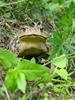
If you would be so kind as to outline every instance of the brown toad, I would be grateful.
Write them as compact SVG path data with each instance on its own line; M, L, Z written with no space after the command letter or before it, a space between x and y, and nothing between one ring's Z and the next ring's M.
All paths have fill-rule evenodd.
M27 27L25 31L23 32L19 32L16 37L16 38L13 39L10 44L11 44L11 47L12 51L16 52L18 55L19 56L28 56L35 55L39 55L43 53L47 53L48 51L47 45L46 42L48 36L47 32L42 31L44 32L42 32L40 28L37 26L33 26L35 27Z

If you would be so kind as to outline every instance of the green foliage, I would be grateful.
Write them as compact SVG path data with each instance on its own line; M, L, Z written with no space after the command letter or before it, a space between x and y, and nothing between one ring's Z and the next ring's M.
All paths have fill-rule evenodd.
M51 35L49 38L48 42L50 43L51 47L51 51L49 56L50 60L52 57L51 64L55 67L52 69L50 69L45 66L39 64L38 65L33 57L31 60L31 61L25 59L21 59L11 52L6 50L0 50L0 62L7 71L5 78L5 84L7 88L13 91L21 90L24 94L27 88L27 81L34 81L38 79L42 80L39 82L41 82L45 83L50 82L53 84L52 91L65 94L69 94L69 90L71 91L72 88L75 88L74 81L71 76L71 73L75 73L75 59L74 61L75 55L75 14L75 0L16 0L10 1L6 0L2 0L1 2L0 0L0 16L3 18L10 20L15 19L23 22L27 24L28 25L32 25L32 22L36 22L39 21L45 24L45 29L48 23L48 31L53 33ZM50 24L53 27L51 28L50 29ZM74 79L74 74L73 77ZM15 84L14 82L15 80Z
M26 86L26 82L24 73L22 73L22 71L18 69L14 68L16 69L10 69L7 74L5 79L5 83L8 89L10 89L12 91L16 91L18 89L22 91L24 94L25 92ZM14 82L15 82L15 83L14 84ZM13 86L13 87L12 88L12 86Z
M1 51L0 56L2 58L4 58L2 63L11 64L9 65L13 66L12 65L14 66L12 68L11 66L7 73L5 79L5 83L6 87L12 91L17 91L18 89L24 93L25 93L26 87L27 87L26 84L27 86L27 81L34 81L38 79L41 79L40 83L41 82L46 82L44 83L48 82L51 82L54 77L55 76L57 75L66 80L68 80L68 75L69 77L68 71L67 73L66 69L64 69L67 65L68 61L67 63L67 59L65 55L62 55L59 57L54 58L51 62L56 66L52 74L51 74L50 70L46 67L42 65L36 63L28 60L18 58L11 52L7 50L1 50L0 53ZM13 64L11 61L14 61L14 65ZM11 56L11 60L9 59ZM4 68L8 68L7 66ZM8 63L7 62L8 60Z
M37 77L42 78L41 80L43 80L43 81L50 81L50 78L52 78L50 77L50 72L48 68L46 68L45 66L39 65L40 64L33 63L27 60L23 60L19 63L19 68L21 66L22 69L24 70L23 72L24 72L28 80L35 80ZM28 73L30 73L28 74ZM29 74L31 74L29 75Z
M65 55L61 55L60 57L57 57L52 60L52 65L53 63L56 67L54 73L56 73L62 78L67 80L69 75L66 69L63 69L67 66L68 62L67 59Z
M21 73L21 71L18 75L16 82L17 84L17 88L23 92L24 93L25 93L26 87L26 83L27 85L24 73Z
M9 68L5 77L5 84L8 89L14 92L16 92L18 90L23 91L21 92L25 93L27 86L27 81L33 81L33 82L38 79L40 79L40 83L43 82L43 83L52 82L54 80L55 76L60 76L63 80L64 78L64 82L67 82L70 76L69 75L69 74L65 68L67 67L67 63L68 63L67 59L65 55L62 55L59 57L54 58L51 62L54 66L55 65L54 71L51 72L50 69L45 66L41 65L36 63L31 60L31 61L24 59L18 58L11 52L7 50L1 50L0 53L1 51L0 55L1 53L0 57L3 58L4 58L2 63L4 63L9 64L9 62L11 66L12 66L13 63L10 61L14 61L14 63L13 67L12 67L10 67L10 70ZM53 91L55 91L55 88L53 88ZM11 57L11 60L8 59ZM7 66L4 68L8 68ZM7 54L8 56L8 57L6 56ZM59 87L58 90L60 89ZM59 85L61 85L60 83ZM8 63L7 62L8 60ZM68 90L68 87L67 88Z
M71 45L71 40L74 36L74 9L75 11L74 7L75 9L75 4L73 2L69 2L65 1L62 5L62 8L60 8L60 11L56 13L54 13L53 25L54 29L53 27L53 33L51 37L49 38L49 42L50 42L52 46L51 55L52 57L58 55L65 53L68 54L69 52L69 50L74 50L70 47L73 47L74 49L74 45L72 43ZM67 6L68 5L65 6L66 3L70 4ZM71 51L70 53L72 53Z
M60 68L65 68L68 63L68 61L66 57L66 55L62 55L59 57L57 57L52 60L52 63L56 66Z
M0 50L0 62L4 67L5 68L7 69L8 68L14 67L14 64L18 63L17 62L16 56L17 58L16 54L13 54L12 52L5 50Z
M13 91L17 90L15 89L20 89L24 94L26 87L26 80L33 81L35 81L37 79L41 79L41 81L46 82L50 81L51 80L51 76L50 71L47 67L40 65L31 61L25 60L26 59L21 59L16 57L15 54L14 54L11 52L7 50L1 50L0 53L0 59L2 59L1 64L5 64L5 68L11 67L8 71L5 79L5 83L7 87ZM15 80L15 84L14 82Z

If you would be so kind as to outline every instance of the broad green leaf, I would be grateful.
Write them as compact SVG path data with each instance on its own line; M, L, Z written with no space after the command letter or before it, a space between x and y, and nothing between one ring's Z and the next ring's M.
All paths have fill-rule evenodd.
M61 68L62 69L56 69L55 72L56 73L62 78L66 80L67 80L67 79L69 75L67 71L65 69Z
M8 89L14 92L17 88L16 80L17 72L16 70L12 69L10 69L7 74L5 78L5 84Z
M19 62L18 67L19 69L20 67L21 71L22 69L25 74L27 80L35 80L36 78L40 78L44 81L50 81L51 79L51 77L50 70L46 67L36 63L34 63L30 61L26 60L23 60Z
M8 89L12 90L13 91L17 91L15 90L19 89L24 93L25 93L26 85L26 84L25 77L26 79L27 80L32 81L30 80L34 81L38 79L41 79L41 81L46 82L47 82L51 81L52 77L51 76L50 70L46 67L39 64L33 63L30 61L26 60L18 59L18 63L14 69L9 69L8 73L7 74L5 79L5 83Z
M17 76L16 83L17 81L17 88L19 89L24 93L25 93L26 87L26 82L24 73L20 72L19 72Z
M63 54L63 55L60 56L55 58L51 61L52 63L53 64L57 67L61 68L65 68L68 63L68 61L66 57L67 56Z
M16 54L15 54L8 50L0 50L0 62L3 66L4 65L5 68L9 68L13 66L13 65L17 63L17 59L16 56L17 58Z
M16 67L17 68L11 69L9 70L5 78L5 84L7 88L13 92L19 89L20 90L24 93L25 93L26 86L26 82L24 73L22 73L22 70L21 70Z

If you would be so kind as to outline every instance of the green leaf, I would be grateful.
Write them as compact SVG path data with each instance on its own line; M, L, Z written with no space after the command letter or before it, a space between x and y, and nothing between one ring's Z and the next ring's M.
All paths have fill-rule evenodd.
M24 93L25 93L26 86L26 82L24 73L23 73L21 69L20 71L20 69L16 67L17 68L11 69L9 70L5 78L5 84L7 88L13 92L19 89L20 90Z
M46 67L36 63L34 63L30 61L26 60L23 60L19 62L18 67L19 69L20 67L21 71L22 69L25 74L27 80L35 80L36 78L40 78L44 81L50 81L51 79L51 77L50 70Z
M18 70L11 69L7 72L7 74L5 78L5 84L7 88L13 92L16 91L17 87L16 81L17 71Z
M65 68L68 63L68 61L66 57L67 56L63 54L63 55L60 56L55 58L51 61L52 63L53 64L57 67L61 68Z
M25 77L26 79L26 80L33 81L35 81L37 79L41 79L41 81L46 82L47 82L51 81L52 77L49 69L46 67L39 64L34 63L30 62L32 61L19 59L18 60L16 67L13 69L9 69L9 71L8 71L5 79L5 83L8 89L10 89L12 91L17 91L15 90L19 89L24 93L25 93L26 85L26 84Z
M62 78L66 80L67 80L67 79L69 75L67 71L65 69L61 68L62 69L56 69L55 72L56 73Z
M26 87L26 82L24 73L20 72L17 76L17 81L16 79L17 85L18 90L19 89L24 93L25 93Z
M17 59L16 56L17 58L16 54L15 54L8 50L0 50L0 62L3 66L4 65L5 68L9 68L13 66L13 65L17 63Z
M36 61L34 57L31 59L31 62L36 63Z

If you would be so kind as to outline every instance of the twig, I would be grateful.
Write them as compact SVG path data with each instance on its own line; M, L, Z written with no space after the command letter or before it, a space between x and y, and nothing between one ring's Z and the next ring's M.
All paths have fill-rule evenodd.
M42 65L46 66L52 63L49 61L45 63Z

